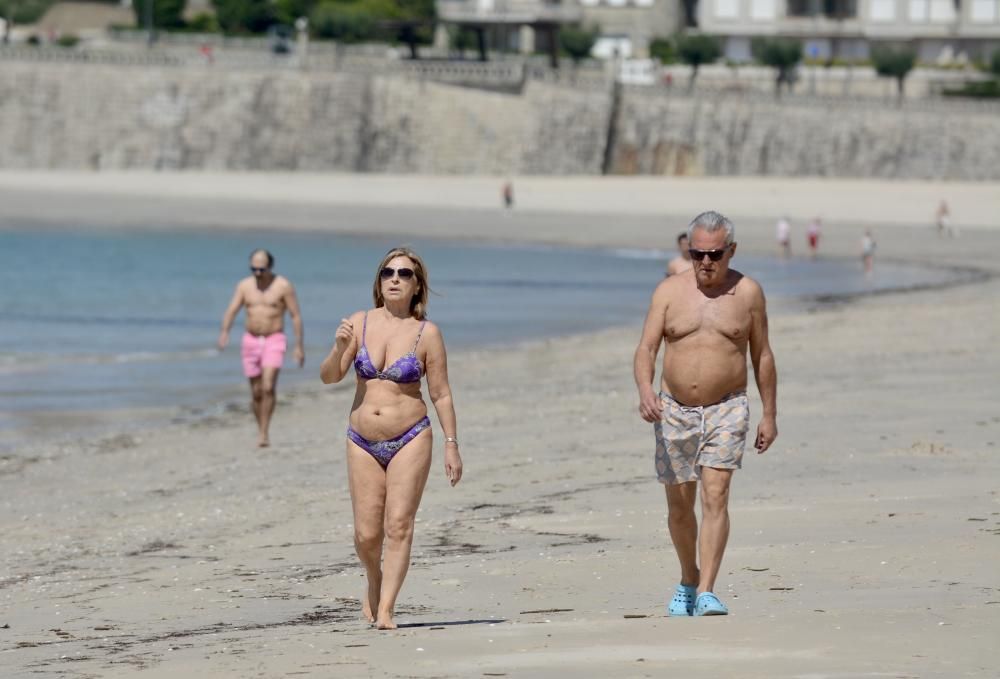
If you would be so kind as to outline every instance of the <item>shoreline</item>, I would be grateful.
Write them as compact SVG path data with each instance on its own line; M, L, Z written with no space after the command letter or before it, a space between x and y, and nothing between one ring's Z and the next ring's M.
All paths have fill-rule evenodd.
M783 214L802 221L820 213L831 220L855 224L873 223L901 226L933 222L933 211L942 197L959 203L951 220L957 228L1000 229L1000 182L805 178L777 177L515 176L515 211L570 214L599 212L608 215L693 215L711 205L725 214L754 219L774 219ZM93 172L0 170L0 191L71 195L79 199L93 194L122 199L130 198L227 202L236 201L284 206L367 207L466 210L494 210L500 207L500 187L506 177L480 177L284 172L166 172L132 171Z
M1000 272L1000 265L986 253L994 233L1000 231L1000 182L969 183L836 180L780 178L515 177L516 206L508 211L500 206L500 178L256 173L91 173L0 171L0 234L18 227L63 229L78 226L139 232L146 230L243 231L262 235L275 232L334 233L366 237L417 236L422 239L533 245L674 250L673 238L697 212L716 208L734 221L741 250L757 254L776 254L774 223L783 213L792 216L793 252L805 251L805 220L822 216L821 254L856 258L863 229L874 228L880 258L896 256L895 240L906 239L906 260L978 267ZM931 222L940 198L947 197L961 238L939 238Z
M24 446L28 454L38 447L62 446L82 436L85 442L95 443L124 436L141 436L170 425L195 426L224 417L248 417L244 386L234 378L232 383L215 385L212 398L195 402L133 407L110 407L92 411L47 409L11 413L9 418L31 421L31 425L0 427L0 453L17 453L18 447ZM904 258L882 258L902 265L943 270L956 275L949 281L899 285L857 292L818 294L805 293L771 300L771 314L793 314L805 310L811 313L884 296L917 294L921 292L944 290L986 282L998 274L985 269L915 261ZM451 353L458 356L495 351L522 353L562 340L586 338L624 329L631 326L612 324L585 331L558 333L550 336L509 342L500 341L461 348ZM314 380L297 381L282 389L278 405L290 405L299 396L312 394L323 388L331 389L348 388L343 385L316 385ZM621 248L610 245L589 245L565 244L552 247L578 249L593 249L611 252ZM498 245L534 247L540 243L497 241ZM103 424L88 423L85 428L79 423L66 431L67 422L81 422L92 419ZM18 432L4 443L3 434L5 429ZM440 242L469 242L460 236L446 240ZM294 366L287 366L284 372L298 371ZM26 445L29 440L35 441L37 445ZM638 318L635 330L642 324ZM70 228L62 224L57 229ZM842 255L828 258L847 258Z

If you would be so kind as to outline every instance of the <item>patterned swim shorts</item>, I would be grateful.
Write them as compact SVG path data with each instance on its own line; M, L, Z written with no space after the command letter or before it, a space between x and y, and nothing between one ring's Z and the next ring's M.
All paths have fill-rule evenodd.
M664 392L659 393L663 409L661 420L654 424L656 445L655 462L658 479L662 484L676 484L699 480L702 467L740 469L749 423L749 406L746 391L740 391L727 396L715 404L703 406L684 406Z

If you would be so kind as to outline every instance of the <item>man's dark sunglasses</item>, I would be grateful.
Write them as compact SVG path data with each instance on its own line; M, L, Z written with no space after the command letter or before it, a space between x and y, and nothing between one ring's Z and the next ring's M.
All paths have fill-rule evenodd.
M382 280L389 280L397 275L402 280L409 280L413 278L414 274L413 269L405 268L394 269L390 267L385 267L380 272L380 276Z
M717 262L721 260L724 254L733 246L729 245L722 249L712 250L700 250L691 248L688 251L692 261L701 262L706 255L707 255L712 262Z
M250 270L255 274L263 273L267 271L269 269L266 267L250 267Z

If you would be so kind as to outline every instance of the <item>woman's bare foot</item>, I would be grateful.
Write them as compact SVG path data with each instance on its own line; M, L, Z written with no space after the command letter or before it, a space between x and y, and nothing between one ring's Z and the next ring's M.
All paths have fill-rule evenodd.
M392 630L397 629L397 626L393 619L393 613L392 609L386 610L379 608L376 624L377 629L382 630Z
M266 448L270 445L269 441L269 437L265 434L260 434L258 438L258 442L257 444L259 448Z
M377 612L379 600L381 583L369 580L369 587L367 592L363 599L363 605L362 610L364 618L370 623L375 623L376 619L375 610Z

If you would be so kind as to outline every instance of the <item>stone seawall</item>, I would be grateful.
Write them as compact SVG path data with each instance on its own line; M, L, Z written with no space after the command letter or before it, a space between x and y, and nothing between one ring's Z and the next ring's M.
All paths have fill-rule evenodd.
M0 70L0 167L8 169L169 169L409 172L449 174L593 174L601 171L610 101L601 91L580 92L563 86L529 83L520 95L508 95L391 76L344 73L323 74L288 71L249 71L62 64L7 63Z
M1000 104L939 101L908 102L903 106L871 100L813 99L776 100L773 96L755 94L691 96L652 95L634 88L623 96L612 171L623 174L679 174L721 176L746 176L757 175L863 177L910 179L1000 180Z
M884 103L794 98L779 102L764 95L708 93L697 95L624 87L617 108L612 107L611 89L529 80L518 95L485 91L388 74L263 71L82 64L20 63L9 61L0 70L0 169L132 169L287 170L447 174L600 174L605 158L611 111L617 110L613 146L607 155L612 172L626 174L768 175L1000 180L1000 106L923 102L899 108Z

